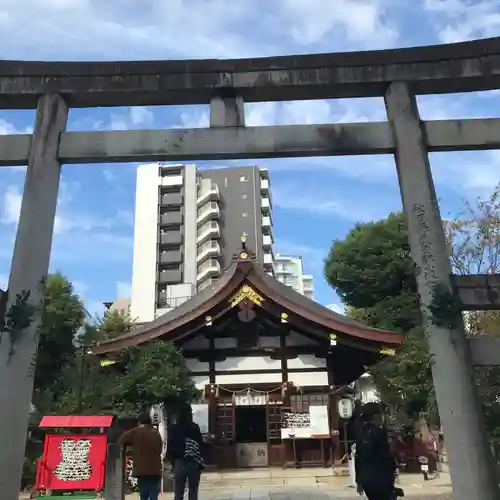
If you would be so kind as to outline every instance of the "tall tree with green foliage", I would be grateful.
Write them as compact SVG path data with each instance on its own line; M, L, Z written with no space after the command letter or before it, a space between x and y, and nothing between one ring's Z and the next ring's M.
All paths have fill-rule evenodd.
M400 331L406 334L405 346L394 357L386 358L370 370L381 392L382 398L395 409L413 413L423 410L437 423L437 414L431 374L431 365L421 325L421 316L412 261L408 251L408 235L403 214L396 213L381 221L358 225L341 241L334 241L329 254L325 261L325 276L330 285L335 289L347 307L349 315L372 326ZM500 213L499 190L498 186L487 199L479 199L474 203L465 203L459 214L444 223L454 273L500 273ZM500 369L480 370L478 381L491 438L496 433L500 436L500 409L492 393L496 388L495 380L500 380ZM483 334L493 330L500 332L499 314L495 312L481 312L468 315L469 334Z
M83 302L79 296L75 293L73 285L60 272L48 276L44 284L43 311L41 325L39 331L39 344L35 372L33 404L41 410L47 409L50 405L53 396L54 386L62 371L74 361L75 353L75 338L84 324L86 314Z
M408 237L404 216L400 213L394 213L384 220L358 225L341 241L335 241L325 262L325 277L341 298L351 316L374 327L406 333L406 342L396 356L386 358L370 370L385 402L397 411L415 413L435 407L429 356L423 340L421 316L413 263L408 250Z

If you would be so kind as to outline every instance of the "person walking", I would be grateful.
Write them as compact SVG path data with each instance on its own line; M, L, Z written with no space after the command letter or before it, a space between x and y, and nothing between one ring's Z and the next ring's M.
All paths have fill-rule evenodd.
M199 426L193 422L192 409L190 405L186 403L181 406L178 413L176 423L171 426L168 431L167 448L167 457L171 464L174 477L174 500L183 500L186 483L188 484L188 496L189 500L198 500L198 494L201 472L205 466L201 453L201 449L203 441L202 435Z
M132 475L137 478L140 496L140 500L158 500L161 485L162 465L161 455L162 453L162 439L160 434L152 425L150 414L142 414L138 420L138 426L126 432L120 437L119 442L123 447L132 447L132 458L133 466Z
M374 403L367 403L363 408L361 416L362 424L356 444L355 467L357 490L359 495L365 494L368 500L390 500L400 493L394 488L396 468L396 463L391 451L388 436L384 424L384 417L381 405Z

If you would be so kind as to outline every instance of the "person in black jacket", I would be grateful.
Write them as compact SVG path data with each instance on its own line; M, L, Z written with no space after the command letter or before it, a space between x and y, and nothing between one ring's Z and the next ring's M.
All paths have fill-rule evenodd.
M395 489L394 490L396 464L390 448L388 436L383 424L384 420L382 406L376 403L367 403L363 408L361 417L363 422L356 444L355 465L357 489L360 495L365 494L369 500L389 500L394 497Z
M189 404L185 404L180 407L176 423L170 427L168 431L167 448L167 457L172 465L172 469L174 476L174 500L183 500L185 487L187 481L189 490L188 494L189 500L198 500L198 494L201 472L205 465L201 453L201 449L203 440L199 426L193 422L192 409Z

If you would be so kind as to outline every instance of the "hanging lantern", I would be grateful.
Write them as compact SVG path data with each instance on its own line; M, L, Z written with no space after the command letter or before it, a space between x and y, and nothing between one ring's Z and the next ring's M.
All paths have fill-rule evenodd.
M337 335L333 333L331 333L330 335L329 333L330 345L332 346L336 346L337 344Z
M352 417L354 406L353 408L353 403L351 399L349 398L343 398L339 400L338 405L338 409L340 417L344 419L349 419Z
M281 314L281 323L287 323L288 315L288 314L284 312L282 313Z

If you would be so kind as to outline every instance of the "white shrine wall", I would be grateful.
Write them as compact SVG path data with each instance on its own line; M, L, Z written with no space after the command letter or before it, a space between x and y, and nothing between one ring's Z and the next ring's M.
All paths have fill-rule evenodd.
M215 383L220 385L241 384L249 385L267 383L278 384L282 383L281 361L267 356L228 356L224 361L215 361ZM312 386L323 386L328 385L328 378L326 362L325 358L318 358L310 354L301 354L296 357L287 360L288 372L288 380L301 387ZM187 367L193 373L192 377L197 387L201 389L209 382L209 362L202 362L197 359L187 357L186 361ZM296 332L291 331L286 338L286 345L290 347L311 346L315 345L314 341ZM182 346L185 351L209 349L209 340L204 336L200 336L190 340ZM233 337L226 338L214 338L214 349L233 349L238 347L237 339ZM280 348L280 339L276 336L260 336L258 344L258 348ZM242 373L250 370L254 371L258 370L258 373ZM292 370L301 370L296 373ZM276 373L268 373L273 370Z

